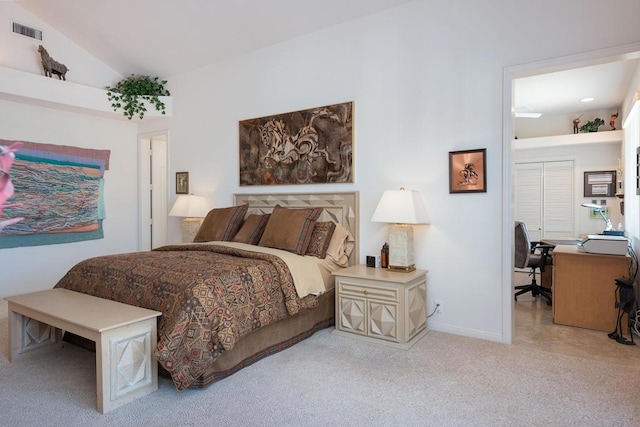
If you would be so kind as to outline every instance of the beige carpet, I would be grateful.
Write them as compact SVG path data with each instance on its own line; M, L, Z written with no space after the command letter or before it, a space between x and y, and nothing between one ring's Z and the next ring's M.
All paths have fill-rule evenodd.
M640 368L556 354L515 345L510 346L431 331L408 352L337 336L327 329L285 351L267 358L208 388L177 392L170 381L161 378L158 391L104 415L95 411L95 379L94 354L71 345L52 353L35 354L11 365L7 359L7 319L1 319L0 328L0 426L85 426L89 425L138 426L216 425L225 426L342 426L380 425L393 426L631 426L640 424L640 403L637 398L640 387Z

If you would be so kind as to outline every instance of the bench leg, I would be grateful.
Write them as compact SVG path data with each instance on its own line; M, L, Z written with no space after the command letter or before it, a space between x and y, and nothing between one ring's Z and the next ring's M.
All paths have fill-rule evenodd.
M104 413L157 390L157 363L153 353L157 340L157 332L156 319L152 318L145 321L104 332L96 343L97 408L100 413Z
M8 321L10 349L8 357L11 363L25 353L30 351L54 346L58 348L61 346L61 330L50 325L28 317L17 312L9 310L9 316Z

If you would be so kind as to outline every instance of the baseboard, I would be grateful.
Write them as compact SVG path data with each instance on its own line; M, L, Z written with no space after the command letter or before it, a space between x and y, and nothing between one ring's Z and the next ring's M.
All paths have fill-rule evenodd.
M502 343L506 342L502 334L496 333L491 333L474 329L464 328L449 325L430 321L428 320L427 326L429 330L464 336L466 337L477 338L490 341Z

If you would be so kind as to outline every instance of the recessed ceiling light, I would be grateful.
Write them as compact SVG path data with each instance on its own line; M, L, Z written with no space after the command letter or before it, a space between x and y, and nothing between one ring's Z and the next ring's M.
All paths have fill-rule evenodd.
M586 103L586 102L590 102L594 101L594 98L592 97L589 97L581 99L581 102Z
M530 113L520 112L516 112L515 115L515 117L520 118L537 118L541 117L542 113Z

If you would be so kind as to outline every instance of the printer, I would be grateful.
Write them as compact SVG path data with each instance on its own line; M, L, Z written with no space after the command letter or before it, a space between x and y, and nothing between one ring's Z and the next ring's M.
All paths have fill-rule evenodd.
M627 255L628 240L625 236L605 235L588 235L578 243L578 249L588 253L614 255Z

